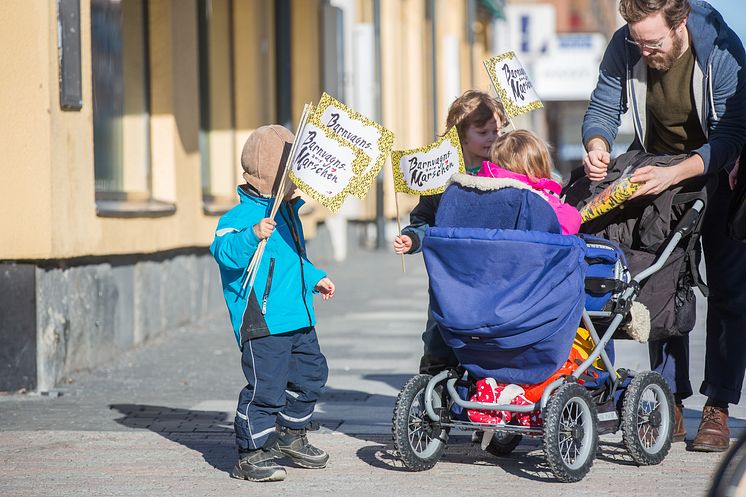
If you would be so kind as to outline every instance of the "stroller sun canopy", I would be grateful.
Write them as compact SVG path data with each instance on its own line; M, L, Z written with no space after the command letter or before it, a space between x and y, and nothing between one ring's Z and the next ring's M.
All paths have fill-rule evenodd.
M567 359L584 306L585 244L580 238L544 232L477 228L448 228L436 227L429 229L423 243L423 251L430 282L431 307L446 342L455 352L464 367L479 378L488 376L511 383L531 384L543 381L561 366Z

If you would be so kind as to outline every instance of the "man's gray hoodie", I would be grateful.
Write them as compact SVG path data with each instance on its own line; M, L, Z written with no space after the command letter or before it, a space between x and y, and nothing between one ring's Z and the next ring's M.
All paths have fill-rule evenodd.
M692 84L696 110L708 143L693 151L703 159L705 174L719 171L723 168L732 166L746 141L746 74L744 74L746 58L741 40L726 24L719 12L702 0L691 0L692 10L686 22L696 60ZM630 37L629 29L626 24L614 34L607 48L601 63L598 82L585 115L582 128L583 143L587 144L592 137L601 137L611 146L617 134L621 115L631 108L637 138L630 148L644 150L646 134L646 121L647 67L638 48L626 42L624 37Z

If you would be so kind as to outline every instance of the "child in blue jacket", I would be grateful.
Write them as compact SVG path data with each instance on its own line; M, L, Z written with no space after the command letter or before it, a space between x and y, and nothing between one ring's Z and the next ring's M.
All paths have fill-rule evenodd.
M284 194L277 192L283 167L294 135L281 125L262 126L253 132L244 146L241 159L246 184L237 187L240 203L220 218L211 250L219 266L224 294L237 342L242 352L242 365L247 384L240 393L234 425L239 456L231 477L254 481L277 481L285 479L286 471L274 461L278 457L288 457L295 463L306 468L325 468L329 454L309 444L306 434L316 402L327 379L328 367L317 340L312 294L321 293L325 301L334 295L335 286L324 272L314 267L306 257L303 233L298 211L303 201L297 198L291 199L294 188ZM246 283L247 269L259 243L265 238L267 242L250 294ZM275 201L282 202L274 220L268 217Z

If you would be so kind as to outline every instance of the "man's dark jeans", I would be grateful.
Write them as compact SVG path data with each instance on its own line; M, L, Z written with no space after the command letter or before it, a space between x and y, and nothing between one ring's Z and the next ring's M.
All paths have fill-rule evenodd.
M702 239L709 292L707 312L705 368L703 381L699 392L711 399L732 404L739 403L746 367L746 244L732 240L727 235L727 224L728 210L732 194L728 182L727 174L723 171L720 176L718 189L709 201L702 229ZM651 367L662 374L673 390L682 398L690 397L692 390L689 381L689 337L685 336L650 343Z

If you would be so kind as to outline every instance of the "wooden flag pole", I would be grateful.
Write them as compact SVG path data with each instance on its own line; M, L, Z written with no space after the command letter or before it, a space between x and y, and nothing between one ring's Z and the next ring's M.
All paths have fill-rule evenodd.
M398 233L401 234L401 228L400 215L398 201L398 192L394 191L395 199L396 217L397 221ZM401 260L402 272L405 273L406 269L405 263L404 254L401 254Z
M394 194L395 200L396 218L398 230L398 235L401 234L401 229L400 214L398 200L398 193L396 190L396 179L394 173L394 167L398 167L398 165L395 166L393 162L393 158L391 158L391 168L392 176L394 180ZM401 260L402 272L405 273L406 269L405 263L404 254L400 254Z
M294 161L297 147L297 140L294 140L284 169L280 184L279 184L277 193L278 197L281 191L283 195L278 201L276 196L271 213L271 218L274 218L281 204L285 194L288 173ZM311 104L305 103L303 111L299 123L297 137L301 136L307 121Z
M307 121L310 107L310 104L305 103L299 123L298 130L291 146L291 149L282 172L282 175L269 218L274 219L280 207L285 194L288 172L295 158L295 151L296 153L298 139L302 134L303 129ZM247 269L247 275L242 288L246 288L247 282L250 292L253 287L258 267L261 261L267 242L267 238L260 241ZM279 196L282 191L282 197Z

